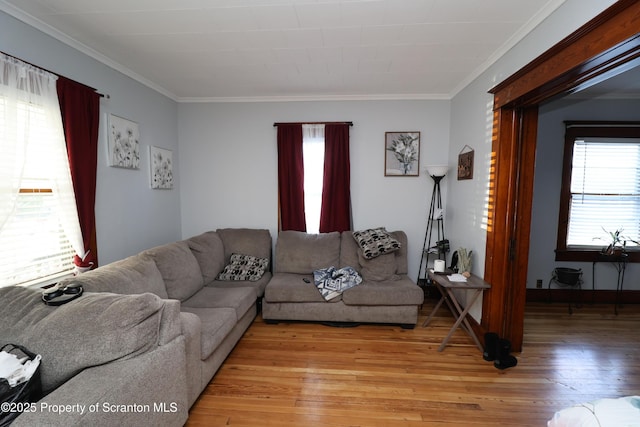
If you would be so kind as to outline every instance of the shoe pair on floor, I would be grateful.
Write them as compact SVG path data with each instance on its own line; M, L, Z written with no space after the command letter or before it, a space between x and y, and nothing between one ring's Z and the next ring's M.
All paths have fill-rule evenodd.
M510 355L511 349L511 344L508 340L499 338L498 334L491 332L487 332L484 337L485 339L485 348L483 354L483 359L487 361L493 361L496 368L500 369L504 369L518 365L517 364L517 360L514 356Z

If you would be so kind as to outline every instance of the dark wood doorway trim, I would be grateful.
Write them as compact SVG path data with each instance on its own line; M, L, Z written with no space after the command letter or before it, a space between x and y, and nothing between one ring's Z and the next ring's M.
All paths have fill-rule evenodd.
M492 172L490 187L489 225L487 233L485 271L484 279L492 285L492 289L486 293L483 302L482 329L495 332L511 341L514 351L522 350L530 229L537 130L538 104L560 95L573 92L603 80L624 70L638 65L640 61L640 3L636 0L620 0L595 18L491 90L494 97L494 113L492 155Z

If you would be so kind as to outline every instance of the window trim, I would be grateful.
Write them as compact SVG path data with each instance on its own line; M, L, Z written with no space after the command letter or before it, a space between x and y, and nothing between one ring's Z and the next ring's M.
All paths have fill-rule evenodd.
M632 121L565 121L565 140L563 156L563 167L561 187L556 250L555 261L564 261L595 262L604 260L600 250L589 248L567 248L566 242L568 230L571 199L571 183L573 150L575 139L581 137L626 138L640 138L640 122ZM640 251L629 251L627 262L640 262Z

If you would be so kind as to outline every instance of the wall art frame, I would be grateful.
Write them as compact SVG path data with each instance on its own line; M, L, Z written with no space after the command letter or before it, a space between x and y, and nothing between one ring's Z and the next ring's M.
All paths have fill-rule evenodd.
M108 127L109 131L108 140L108 158L109 166L130 169L138 170L140 166L140 136L138 123L114 114L108 114L109 122Z
M149 146L150 154L150 184L152 189L172 189L174 184L173 175L173 170L172 151L170 150L153 146Z
M420 131L405 131L399 132L395 132L385 132L385 176L398 177L415 177L419 176L420 142Z
M474 150L466 144L458 155L457 180L468 180L473 179L474 165Z

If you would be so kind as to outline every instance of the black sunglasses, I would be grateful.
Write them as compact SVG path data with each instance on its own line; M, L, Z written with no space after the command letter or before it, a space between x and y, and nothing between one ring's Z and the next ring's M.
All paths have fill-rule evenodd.
M63 287L56 285L43 291L42 296L43 302L47 305L54 306L58 306L69 302L80 297L83 293L83 288L81 284L72 283Z

